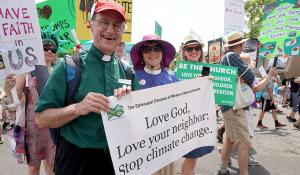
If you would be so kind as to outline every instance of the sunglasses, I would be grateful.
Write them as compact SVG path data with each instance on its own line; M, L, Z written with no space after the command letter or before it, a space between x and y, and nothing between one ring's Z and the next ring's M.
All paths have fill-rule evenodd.
M160 45L156 45L154 46L142 46L141 50L143 54L144 53L149 53L153 51L156 52L162 52L162 46Z
M49 50L53 53L56 53L58 51L56 50L58 49L54 48L45 47L43 48L45 52L48 52Z
M195 47L185 47L184 50L188 52L192 52L194 50L198 52L201 51L201 46L197 46Z

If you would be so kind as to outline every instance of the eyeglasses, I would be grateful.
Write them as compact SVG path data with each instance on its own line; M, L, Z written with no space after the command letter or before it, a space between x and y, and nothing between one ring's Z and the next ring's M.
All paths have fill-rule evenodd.
M57 49L55 48L45 47L43 48L45 52L48 52L49 50L53 53L56 53L57 51Z
M111 23L112 22L110 22L106 20L101 20L102 19L98 20L93 20L97 22L98 26L105 30L107 30ZM119 32L121 32L124 28L123 22L115 22L117 23L112 23L114 31Z
M185 47L184 50L188 52L192 52L194 50L198 52L201 51L201 46L197 46L195 47Z
M154 46L142 46L141 50L143 54L144 53L150 53L151 51L158 52L162 52L162 46L160 45L156 45Z

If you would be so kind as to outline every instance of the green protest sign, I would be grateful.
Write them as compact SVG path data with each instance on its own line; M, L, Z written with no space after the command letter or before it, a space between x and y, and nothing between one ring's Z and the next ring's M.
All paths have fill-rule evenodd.
M296 0L278 0L272 3L265 6L262 27L260 33L260 42L263 43L263 47L260 48L258 58L272 58L276 56L283 56L287 57L288 55L299 56L300 54L300 9L300 2Z
M66 40L69 42L65 42L62 46L63 49L67 50L72 49L75 45L75 43L72 35L70 31L70 29L75 29L75 11L74 4L73 0L49 0L36 4L37 11L38 13L40 26L42 30L45 30L50 26L48 25L52 25L53 31L60 29L60 39L62 40Z
M224 65L214 64L203 63L195 62L194 62L183 61L179 62L178 67L176 72L176 76L181 80L183 80L195 78L201 76L203 67L209 67L210 69L210 75L214 77L213 81L213 85L215 98L215 103L221 105L223 105L234 106L235 102L236 87L237 69L236 67L222 66Z
M155 34L161 37L162 35L162 28L160 24L156 21L155 22Z

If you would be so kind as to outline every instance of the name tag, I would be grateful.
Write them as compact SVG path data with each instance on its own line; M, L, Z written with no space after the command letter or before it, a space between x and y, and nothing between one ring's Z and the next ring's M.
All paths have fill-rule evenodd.
M131 80L125 79L119 79L119 83L129 85L131 85Z

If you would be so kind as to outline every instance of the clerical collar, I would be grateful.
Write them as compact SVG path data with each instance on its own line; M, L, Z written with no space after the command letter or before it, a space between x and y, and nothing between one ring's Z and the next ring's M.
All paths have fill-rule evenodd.
M105 62L109 62L111 60L111 56L109 55L103 55L102 60Z
M145 72L153 75L156 75L161 73L161 69L156 70L152 70L148 68L145 66L144 69Z
M93 55L93 57L100 60L104 62L108 62L111 61L112 56L110 55L104 55L104 53L100 50L94 46L94 45L93 43L90 49L90 52L89 53Z

